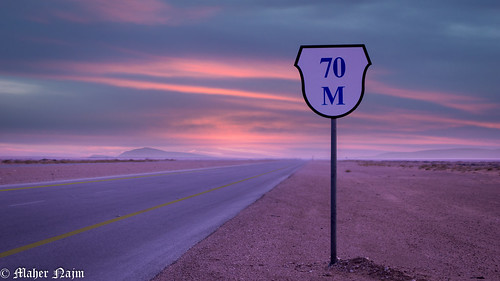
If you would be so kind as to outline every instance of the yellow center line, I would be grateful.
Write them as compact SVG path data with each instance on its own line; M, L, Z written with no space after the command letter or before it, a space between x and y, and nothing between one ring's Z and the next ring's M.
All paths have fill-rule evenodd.
M179 199L155 206L139 211L109 220L82 228L66 233L46 239L33 243L16 248L0 253L0 258L6 257L15 254L62 239L90 230L132 217L141 214L173 204L179 202L195 197L220 189L256 178L261 176L281 170L288 167L276 169L271 171L247 178L214 188Z

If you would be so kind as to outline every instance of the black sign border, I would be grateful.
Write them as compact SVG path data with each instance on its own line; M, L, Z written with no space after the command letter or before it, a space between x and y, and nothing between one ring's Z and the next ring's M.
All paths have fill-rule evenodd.
M310 109L320 116L333 119L344 117L352 112L358 107L362 100L364 95L365 85L365 78L368 67L372 64L370 58L366 49L365 44L345 44L341 45L301 45L297 56L294 65L298 70L300 74L302 87L302 91L303 97ZM309 102L306 96L305 89L304 77L302 71L298 65L298 61L302 52L303 48L345 48L347 47L362 47L366 57L368 61L368 63L365 68L363 74L362 82L361 95L356 105L349 111L341 115L337 115L333 116L323 114L316 110Z

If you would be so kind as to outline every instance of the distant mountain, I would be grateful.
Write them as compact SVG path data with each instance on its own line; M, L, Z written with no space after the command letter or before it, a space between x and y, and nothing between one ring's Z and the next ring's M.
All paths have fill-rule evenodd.
M106 155L103 155L95 154L88 157L89 158L98 158L105 159L116 158L114 157Z
M384 153L377 155L372 158L377 159L398 159L410 160L414 159L423 160L456 160L466 159L485 160L500 160L500 149L494 150L489 149L467 148L457 148L455 149L429 150L425 150L412 152L392 152Z
M145 147L143 148L135 149L121 153L117 158L140 159L208 159L212 157L199 154L188 153L178 152L170 152L152 148Z

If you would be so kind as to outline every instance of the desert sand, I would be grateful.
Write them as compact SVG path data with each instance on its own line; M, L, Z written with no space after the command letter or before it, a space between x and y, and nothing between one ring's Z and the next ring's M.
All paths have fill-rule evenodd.
M39 162L45 162L45 164L36 163L34 164L17 164L16 161L5 159L0 164L0 185L5 184L10 184L62 180L88 178L152 172L157 172L175 170L203 168L232 165L245 164L255 162L268 161L266 160L180 160L176 161L168 160L161 161L131 162L99 163L58 163L66 161L54 160L58 164L49 164L53 161L36 161Z
M468 169L454 169L457 163L448 163L448 168L441 166L435 170L423 165L432 165L438 163L408 162L371 162L339 161L338 169L338 256L341 260L337 266L328 268L330 239L329 166L329 161L312 161L285 181L191 249L176 262L165 269L155 280L500 280L500 216L500 173L494 166L476 171L476 165L457 165Z
M329 161L310 161L298 171L191 249L157 276L155 280L500 280L500 172L498 161L489 163L384 161L339 161L338 165L337 244L339 261L336 266L328 267L330 252L330 202ZM0 165L1 184L112 175L240 164L241 161L166 161L162 162L28 165Z

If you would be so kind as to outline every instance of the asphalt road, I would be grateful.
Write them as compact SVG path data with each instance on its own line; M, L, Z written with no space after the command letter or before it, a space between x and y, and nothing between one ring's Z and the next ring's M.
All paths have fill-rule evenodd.
M167 265L173 262L192 246L210 234L226 221L267 192L302 166L303 161L287 160L235 166L92 179L34 184L0 186L0 277L10 276L4 280L10 280L17 275L19 280L53 280L55 270L76 281L83 275L85 280L149 280Z

